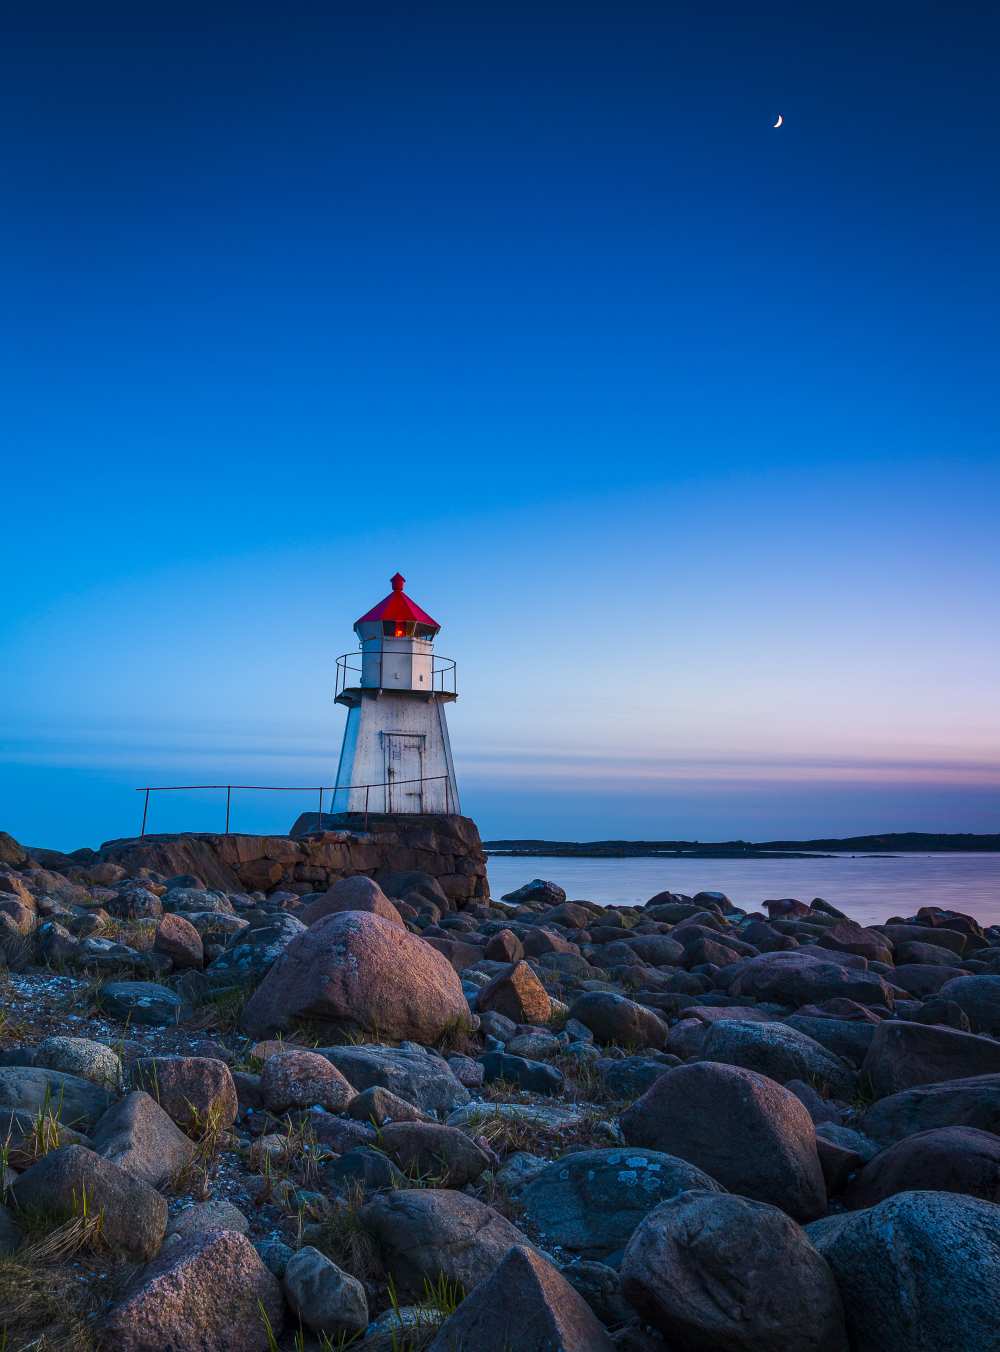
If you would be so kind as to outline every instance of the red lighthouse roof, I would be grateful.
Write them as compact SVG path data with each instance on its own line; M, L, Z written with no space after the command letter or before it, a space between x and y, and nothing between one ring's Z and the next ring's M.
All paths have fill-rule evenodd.
M430 627L436 633L440 628L439 624L405 594L403 590L405 578L397 572L391 579L392 592L374 607L358 619L355 626L371 622L393 622L403 624L413 623Z

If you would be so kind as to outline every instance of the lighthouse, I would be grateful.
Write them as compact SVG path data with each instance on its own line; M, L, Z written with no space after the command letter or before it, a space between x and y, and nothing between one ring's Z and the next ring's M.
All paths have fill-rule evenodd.
M454 661L434 654L434 641L441 626L404 592L405 578L397 572L391 579L391 593L354 623L360 649L338 658L335 700L348 710L337 775L334 812L380 812L394 814L461 813L446 718L446 705L457 698Z

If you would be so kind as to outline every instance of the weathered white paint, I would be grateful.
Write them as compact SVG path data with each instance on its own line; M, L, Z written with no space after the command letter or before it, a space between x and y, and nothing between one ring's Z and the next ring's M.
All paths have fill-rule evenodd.
M366 809L377 813L461 812L444 704L455 697L402 691L358 688L344 692L340 702L350 702L338 770L333 811L362 812ZM363 785L381 786L364 790ZM423 779L423 783L403 782Z

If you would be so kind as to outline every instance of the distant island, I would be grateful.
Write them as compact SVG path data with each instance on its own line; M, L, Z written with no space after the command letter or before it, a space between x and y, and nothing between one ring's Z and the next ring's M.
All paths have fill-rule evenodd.
M761 842L731 841L710 843L679 840L655 841L608 840L581 842L529 839L483 841L488 854L527 857L552 857L613 858L666 856L705 859L743 858L805 858L828 857L832 852L889 855L910 852L1000 852L1000 834L940 833L908 832L797 841L784 840Z

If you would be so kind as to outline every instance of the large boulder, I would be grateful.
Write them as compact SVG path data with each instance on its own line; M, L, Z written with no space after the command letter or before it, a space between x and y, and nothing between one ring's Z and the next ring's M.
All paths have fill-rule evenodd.
M579 997L571 1006L570 1017L581 1023L591 1031L598 1042L638 1048L652 1047L660 1051L666 1045L668 1030L662 1019L652 1010L616 992L604 991L590 991Z
M298 917L306 926L310 926L329 915L347 911L360 911L380 916L398 927L405 928L403 921L397 909L376 882L367 876L361 874L336 881L326 892L310 901L299 913Z
M376 1197L361 1210L361 1223L374 1236L400 1292L411 1297L423 1295L426 1282L435 1283L441 1275L469 1291L479 1282L490 1275L513 1244L531 1245L522 1232L492 1208L460 1192L443 1189L421 1188L392 1190Z
M61 1123L85 1132L97 1121L110 1105L112 1098L107 1089L79 1076L58 1070L31 1066L0 1066L0 1109L24 1109L34 1114L51 1112Z
M665 1335L671 1347L700 1352L848 1352L842 1301L831 1269L809 1241L802 1229L778 1208L742 1197L692 1190L660 1204L638 1225L622 1261L622 1292L648 1321Z
M856 1090L857 1076L849 1064L803 1033L783 1023L721 1019L712 1023L702 1045L701 1056L705 1060L740 1066L757 1071L781 1083L794 1079L802 1079L816 1086L822 1086L838 1098L851 1098Z
M152 1263L137 1273L121 1300L101 1319L102 1346L120 1352L237 1352L266 1352L270 1345L265 1317L275 1335L280 1335L285 1318L281 1286L245 1235L229 1230L199 1233L171 1245Z
M244 1031L255 1037L286 1028L295 1020L305 1019L347 1030L359 1030L395 1039L411 1039L430 1045L445 1033L470 1027L470 1012L460 979L446 959L422 940L375 914L352 911L337 913L317 922L287 946L246 1005L243 1016Z
M973 1031L995 1035L1000 1034L1000 975L982 974L957 977L943 984L938 992L943 998L956 1002L967 1016Z
M617 1264L637 1224L660 1202L688 1189L719 1190L719 1185L702 1170L677 1157L657 1151L634 1148L598 1149L574 1152L553 1163L532 1180L520 1196L526 1222L537 1232L544 1246L557 1246L571 1256Z
M828 1218L809 1227L807 1234L833 1270L842 1296L852 1352L981 1352L996 1347L1000 1325L1000 1286L995 1279L1000 1267L1000 1206L950 1192L914 1191L897 1194L871 1208Z
M886 1020L877 1028L862 1067L862 1074L868 1077L876 1097L885 1097L918 1085L1000 1072L1000 1042L940 1026Z
M101 1213L101 1237L104 1242L137 1261L147 1261L158 1252L166 1230L167 1203L160 1193L143 1181L134 1177L109 1160L80 1145L67 1145L49 1153L17 1177L11 1190L18 1206L27 1211L65 1219L82 1214L85 1200L90 1215Z
M967 1126L1000 1134L1000 1074L990 1074L918 1086L883 1098L866 1111L858 1127L867 1136L883 1146L921 1131L948 1126Z
M515 1245L508 1250L494 1272L483 1279L444 1323L428 1352L508 1352L515 1347L518 1352L612 1352L614 1344L584 1299L548 1261L525 1245Z
M427 1113L438 1114L449 1113L469 1103L470 1093L457 1079L445 1058L409 1042L400 1047L389 1047L378 1045L327 1047L317 1048L317 1052L327 1058L344 1076L353 1088L359 1092L374 1087L386 1088L407 1102Z
M668 1069L619 1120L626 1142L676 1155L698 1166L728 1190L779 1206L798 1220L809 1220L825 1213L826 1191L816 1146L815 1126L806 1108L795 1095L767 1077L743 1068L701 1061Z
M995 1203L1000 1201L1000 1136L973 1128L957 1126L933 1129L907 1137L882 1151L867 1163L851 1182L844 1195L844 1204L853 1209L873 1206L899 1192L924 1190L968 1194Z
M862 1004L893 1008L893 991L882 978L875 973L849 968L836 961L826 961L797 951L768 953L742 960L731 967L730 994L797 1007L839 997L851 999Z
M91 1144L95 1152L125 1170L130 1175L158 1188L171 1181L195 1161L199 1148L180 1129L148 1093L138 1090L130 1093L107 1110L98 1122L91 1136Z

